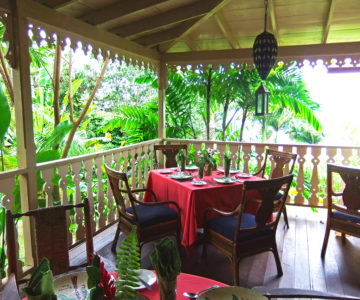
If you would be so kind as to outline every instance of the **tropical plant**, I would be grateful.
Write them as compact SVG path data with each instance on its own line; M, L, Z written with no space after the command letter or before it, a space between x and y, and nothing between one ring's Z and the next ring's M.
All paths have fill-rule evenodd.
M120 246L117 253L117 257L116 272L119 279L115 284L116 286L116 295L122 299L127 300L136 298L137 292L134 288L138 286L139 284L138 274L137 270L140 269L140 254L136 232L136 228L135 226L131 232Z

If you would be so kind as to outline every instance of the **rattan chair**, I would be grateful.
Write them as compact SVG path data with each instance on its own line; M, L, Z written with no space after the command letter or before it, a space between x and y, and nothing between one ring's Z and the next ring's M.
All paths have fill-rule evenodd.
M23 281L20 273L18 267L16 244L16 228L14 220L26 217L30 217L33 221L35 233L35 252L33 254L35 266L45 257L49 259L51 269L54 275L65 273L80 266L70 266L69 257L68 229L66 212L71 209L80 209L84 208L84 219L86 243L87 263L80 265L84 266L90 263L91 256L93 255L93 244L89 204L86 198L83 203L72 205L56 206L32 210L25 213L14 214L8 209L6 213L6 233L8 264L8 274L14 273L18 283Z
M155 157L155 163L157 168L159 168L159 165L157 157L157 151L161 151L166 158L165 165L166 168L177 167L176 156L181 149L185 150L186 153L187 151L187 145L185 144L176 144L174 145L154 145Z
M278 277L283 274L280 260L277 249L276 240L276 231L280 216L279 212L273 222L271 216L273 211L275 195L283 188L284 197L279 199L280 212L283 209L286 197L293 178L292 174L282 177L274 179L257 181L245 181L240 205L233 212L227 212L221 211L215 208L210 208L205 211L204 222L204 236L203 257L206 258L207 246L208 242L215 247L228 257L232 263L234 285L239 285L239 263L241 258L267 251L272 251L274 255L277 267ZM245 213L245 206L248 201L247 196L248 192L259 194L256 201L260 206L255 215Z
M342 233L342 241L345 242L345 234L352 235L360 238L360 168L355 168L335 165L333 164L327 164L327 198L328 209L326 230L321 253L321 257L324 258L325 256L330 230L334 230ZM335 189L334 174L338 174L344 182L342 188ZM342 201L338 202L341 196Z
M179 249L180 251L180 235L181 229L180 214L180 210L176 202L168 201L158 202L155 194L150 189L135 189L131 190L126 173L121 172L114 170L105 164L105 168L107 173L110 185L115 199L118 212L118 226L111 249L115 253L118 238L121 231L126 235L130 233L134 226L136 226L137 236L141 250L142 245L147 242L157 240L166 236L172 235L176 236ZM153 195L155 202L147 203L142 202L136 199L134 193L139 193L142 192L147 192ZM124 197L126 193L128 200Z
M259 176L265 178L266 173L267 161L270 160L274 162L274 168L268 178L272 179L280 177L287 175L292 174L295 166L297 155L292 153L279 151L271 149L267 149L266 151L264 163L260 169L254 175ZM283 192L280 192L276 195L275 199L274 212L277 212L279 208L278 204L279 204L278 200L283 196ZM287 215L286 206L285 205L283 212L285 224L289 229L289 224Z

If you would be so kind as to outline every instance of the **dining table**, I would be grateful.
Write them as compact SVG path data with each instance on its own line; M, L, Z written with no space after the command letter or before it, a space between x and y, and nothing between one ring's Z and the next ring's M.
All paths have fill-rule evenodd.
M184 171L191 176L190 180L179 180L172 178L172 175L180 173L178 168L171 168L169 169L155 169L150 172L146 187L154 192L158 201L173 201L179 205L181 217L182 237L181 243L190 255L191 251L193 245L197 239L197 230L204 227L204 213L207 208L212 207L229 212L234 210L240 203L243 191L244 181L249 180L263 180L261 177L251 176L247 178L242 178L242 172L237 172L230 175L234 179L232 183L218 183L215 178L224 178L224 172L217 170L212 172L212 175L206 176L202 179L204 185L196 185L191 179L198 179L198 170ZM246 212L255 214L258 208L258 204L249 200L257 198L257 191L253 191L247 194L247 200L250 204L246 206ZM143 202L154 202L155 200L151 193L145 193Z
M182 294L185 292L190 292L195 293L201 290L203 290L216 285L220 287L227 287L228 285L211 279L200 276L184 273L180 273L177 278L176 297L177 300L184 299L190 300ZM160 293L158 281L157 281L151 286L151 290L147 289L143 289L139 291L140 294L151 300L156 300L160 299Z

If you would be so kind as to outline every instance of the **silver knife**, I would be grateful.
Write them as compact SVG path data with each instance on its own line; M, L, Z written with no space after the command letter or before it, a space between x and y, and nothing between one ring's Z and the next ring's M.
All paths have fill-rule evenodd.
M152 290L152 287L145 281L139 276L136 276L136 277L148 290Z

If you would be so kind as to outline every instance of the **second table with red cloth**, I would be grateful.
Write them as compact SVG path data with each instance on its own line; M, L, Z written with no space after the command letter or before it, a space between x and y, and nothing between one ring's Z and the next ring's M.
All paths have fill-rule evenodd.
M224 177L224 174L218 171L214 171L212 176L205 176L203 180L207 181L207 184L203 186L192 185L191 181L179 181L170 177L166 174L160 173L159 170L151 170L147 184L147 188L152 190L156 195L158 201L174 201L179 205L181 213L181 221L183 237L182 238L182 245L189 251L196 240L197 236L197 229L203 227L203 219L205 210L209 207L214 207L229 212L235 209L241 201L243 186L243 182L237 182L230 184L223 184L217 183L211 178L218 177ZM247 212L255 214L257 208L256 203L250 203L247 207ZM153 202L154 200L151 193L145 193L144 202ZM252 192L247 195L248 201L252 198L258 198L256 192ZM261 180L261 178L253 176L245 180ZM197 172L193 172L193 177L197 177Z

